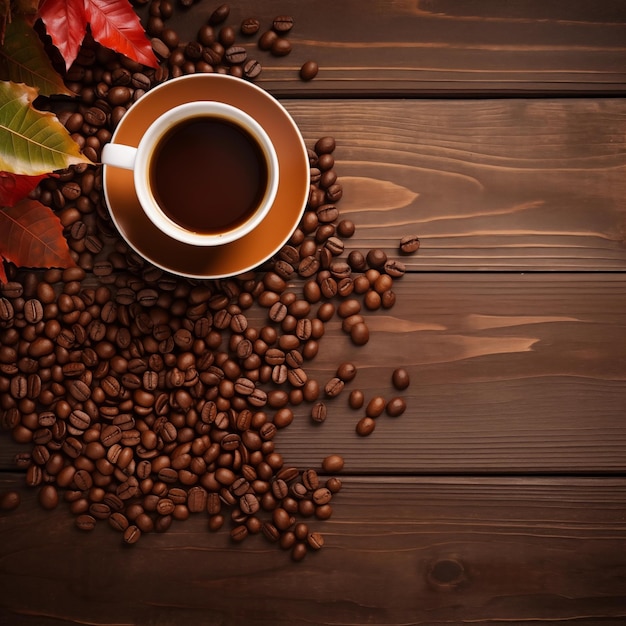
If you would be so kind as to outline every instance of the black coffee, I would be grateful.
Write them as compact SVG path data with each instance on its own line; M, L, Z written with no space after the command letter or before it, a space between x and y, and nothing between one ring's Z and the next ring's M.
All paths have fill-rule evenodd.
M266 161L259 145L247 132L229 121L205 116L199 116L182 122L167 132L156 147L150 166L150 183L156 200L163 211L171 220L190 231L206 234L214 234L231 230L246 222L255 211L264 194L268 179L268 171Z

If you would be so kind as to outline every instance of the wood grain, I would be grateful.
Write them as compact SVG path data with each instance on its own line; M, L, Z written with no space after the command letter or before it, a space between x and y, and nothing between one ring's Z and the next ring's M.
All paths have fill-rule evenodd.
M338 205L342 214L357 223L357 235L347 245L365 250L379 246L395 256L401 236L415 232L423 241L419 256L403 259L412 270L626 270L626 128L626 103L622 100L537 100L433 101L398 100L332 101L284 101L310 146L325 133L337 137L336 170L344 187L344 196Z
M317 357L306 369L323 384L342 360L357 363L358 375L339 398L328 402L330 414L323 426L311 424L308 404L297 406L295 422L276 436L276 447L289 465L319 468L322 457L335 452L345 456L344 487L333 499L333 515L327 522L308 518L310 529L323 532L327 545L298 564L258 535L233 546L226 529L209 534L205 515L195 515L161 535L151 534L130 548L103 522L91 535L78 532L64 502L53 512L42 511L12 461L19 448L0 432L0 492L17 488L24 501L18 511L0 514L0 623L13 626L94 625L305 626L309 625L570 624L623 626L626 618L626 216L626 4L621 0L480 0L316 0L242 0L232 4L228 25L255 14L267 29L275 15L290 14L295 18L292 55L279 59L260 51L252 39L244 47L264 65L257 84L279 97L296 120L309 146L324 134L337 137L336 167L345 191L339 209L358 224L347 250L378 247L407 263L410 272L395 285L399 303L391 310L367 315L373 338L359 350L341 332L337 318L329 323ZM371 437L359 438L353 430L362 413L347 409L348 390L407 398L408 412L395 419L382 414ZM204 1L182 11L169 23L191 40L217 4ZM390 385L390 372L400 364L410 370L412 385L399 395ZM422 239L419 255L398 257L399 237L415 233ZM307 58L320 62L320 74L308 84L298 79L298 69ZM252 324L264 324L264 312L250 312Z
M366 314L372 337L367 345L358 349L341 330L338 317L328 323L318 355L306 369L323 386L343 360L357 364L357 377L338 398L327 401L329 416L322 426L311 423L309 403L295 408L296 420L276 437L278 449L290 463L317 468L324 455L337 452L345 456L350 473L415 473L624 472L626 468L626 433L623 427L626 396L626 282L621 274L471 274L413 274L395 282L398 300L394 309ZM347 408L348 391L360 387L369 398L378 393L388 398L398 394L389 383L393 368L402 365L409 370L413 382L405 393L409 410L400 418L379 417L374 434L365 440L355 435L355 424L364 413ZM1 467L12 468L16 448L5 435L0 450ZM265 310L248 313L250 324L258 328L267 323Z
M256 82L278 96L317 97L330 95L381 96L439 96L585 94L604 95L623 94L626 89L626 9L620 0L605 0L601 3L588 0L578 2L529 0L507 3L494 1L457 3L452 0L355 0L303 2L296 0L264 0L262 8L251 0L231 3L231 12L227 23L237 27L244 17L260 17L263 30L267 29L275 15L292 14L296 25L289 34L294 49L288 57L277 58L257 49L255 37L250 44L240 37L249 54L261 62L264 70ZM201 3L171 20L183 35L183 40L192 38L214 8L206 3ZM307 59L315 59L321 68L318 75L312 82L299 84L298 70Z
M622 479L478 479L474 478L390 479L344 477L344 489L333 499L334 513L329 521L309 521L309 527L324 533L325 548L294 565L287 554L257 535L234 547L225 529L210 535L202 513L176 525L164 535L148 535L130 549L118 545L119 537L105 523L88 536L74 529L71 517L62 506L50 513L36 509L33 492L24 492L24 502L18 510L0 517L0 622L19 626L63 624L211 625L400 624L426 625L471 623L486 624L526 623L621 624L626 617L625 541L626 480ZM11 475L1 478L2 489L13 483Z

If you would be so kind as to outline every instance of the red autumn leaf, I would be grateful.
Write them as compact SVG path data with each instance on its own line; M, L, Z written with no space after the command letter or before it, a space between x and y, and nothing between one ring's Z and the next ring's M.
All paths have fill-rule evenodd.
M91 28L92 35L97 42L145 65L156 68L158 64L150 42L146 36L139 19L133 8L127 0L84 0L87 18Z
M39 183L42 179L47 177L48 173L36 176L19 175L9 172L3 172L0 172L0 206L8 207L12 207L20 200L30 193Z
M47 32L50 36L54 45L58 48L66 64L66 69L70 67L77 55L81 44L86 33L87 19L85 12L85 0L43 0L39 8L39 14L46 27Z
M20 267L58 267L63 268L76 266L70 254L67 242L63 235L63 227L58 217L47 207L35 200L24 199L13 207L0 210L0 257ZM3 271L0 275L0 281L5 276Z
M152 50L152 46L145 33L138 17L128 0L43 0L39 13L54 44L62 54L68 68L75 59L86 32L86 26L89 24L93 38L102 45L118 52L134 60L152 67L158 67L158 62Z

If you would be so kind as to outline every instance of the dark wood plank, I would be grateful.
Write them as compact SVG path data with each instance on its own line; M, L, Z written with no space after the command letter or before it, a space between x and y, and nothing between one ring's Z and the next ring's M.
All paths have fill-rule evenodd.
M336 169L345 190L339 205L342 215L353 219L359 229L348 245L365 250L379 246L396 255L400 236L416 232L423 242L419 255L405 259L410 269L447 270L626 270L626 211L623 200L626 194L626 103L622 100L582 100L550 101L516 100L456 101L285 101L309 145L326 133L337 138Z
M408 274L394 285L399 300L393 309L366 314L372 337L367 345L357 349L343 333L337 316L329 322L316 359L304 367L323 387L341 361L351 361L359 367L357 377L338 398L327 401L330 416L321 426L310 423L310 404L295 407L296 420L276 437L277 448L291 464L317 467L324 456L336 452L345 456L348 471L360 473L501 472L624 472L626 468L626 432L623 427L626 396L626 283L622 274L543 274L517 275L492 274ZM390 383L391 371L401 364L409 369L413 382L405 393L409 410L397 420L381 415L374 433L367 439L358 438L353 428L364 412L347 408L348 391L361 387L369 398L379 393L389 398L396 394ZM0 450L1 467L12 467L16 448L5 435ZM265 310L248 313L250 324L258 328L267 323Z
M256 48L256 38L250 43L240 40L265 68L256 82L276 95L287 96L368 95L464 96L469 95L623 94L626 89L626 9L620 0L605 0L600 3L590 0L545 2L532 0L504 3L495 1L458 3L451 0L408 1L358 0L303 2L296 0L264 0L262 7L251 0L231 3L231 13L227 23L237 27L244 17L257 16L266 30L276 15L291 14L296 23L289 36L294 48L289 56L278 59ZM215 6L202 2L171 20L186 38L192 38ZM309 83L299 85L298 71L303 61L315 59L321 67L318 76Z
M626 400L625 284L621 276L592 277L576 275L484 276L410 275L396 285L399 304L387 314L374 314L368 321L373 336L364 348L354 348L346 338L325 337L317 360L312 363L311 373L324 382L341 360L351 360L360 367L356 379L345 389L362 388L369 397L377 393L390 397L395 393L389 381L393 368L402 364L411 372L412 384L404 394L409 407L406 414L395 420L381 415L375 433L365 440L355 436L354 426L363 413L348 410L346 394L328 403L330 416L320 429L311 428L305 407L278 441L286 457L300 464L316 466L322 457L334 451L343 454L350 471L373 473L400 472L572 472L625 471L626 435L622 426Z
M308 520L309 528L324 533L325 547L294 565L287 554L260 536L249 537L240 545L231 545L226 529L210 535L203 513L176 524L166 534L144 536L134 547L125 549L105 522L88 536L76 530L64 506L51 513L37 509L32 492L25 492L21 508L0 518L0 621L13 625L92 624L229 625L380 624L523 623L622 624L626 616L625 541L626 480L622 479L362 479L345 476L343 490L333 498L334 512L329 521ZM2 488L12 485L13 477L2 476Z

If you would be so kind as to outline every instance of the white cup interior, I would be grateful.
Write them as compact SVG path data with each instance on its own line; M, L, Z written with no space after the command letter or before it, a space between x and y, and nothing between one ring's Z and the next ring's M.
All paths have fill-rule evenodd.
M152 123L140 141L135 159L134 178L136 192L141 205L148 218L163 232L175 239L195 246L209 246L222 245L236 240L248 234L261 223L271 208L278 188L279 172L277 155L271 140L259 123L246 113L237 108L227 104L213 101L197 101L180 105L168 111ZM168 131L185 120L201 116L208 116L222 119L240 127L254 138L260 148L267 165L267 186L257 209L245 222L231 229L214 234L190 231L169 218L160 207L151 189L150 180L151 159L158 144Z

